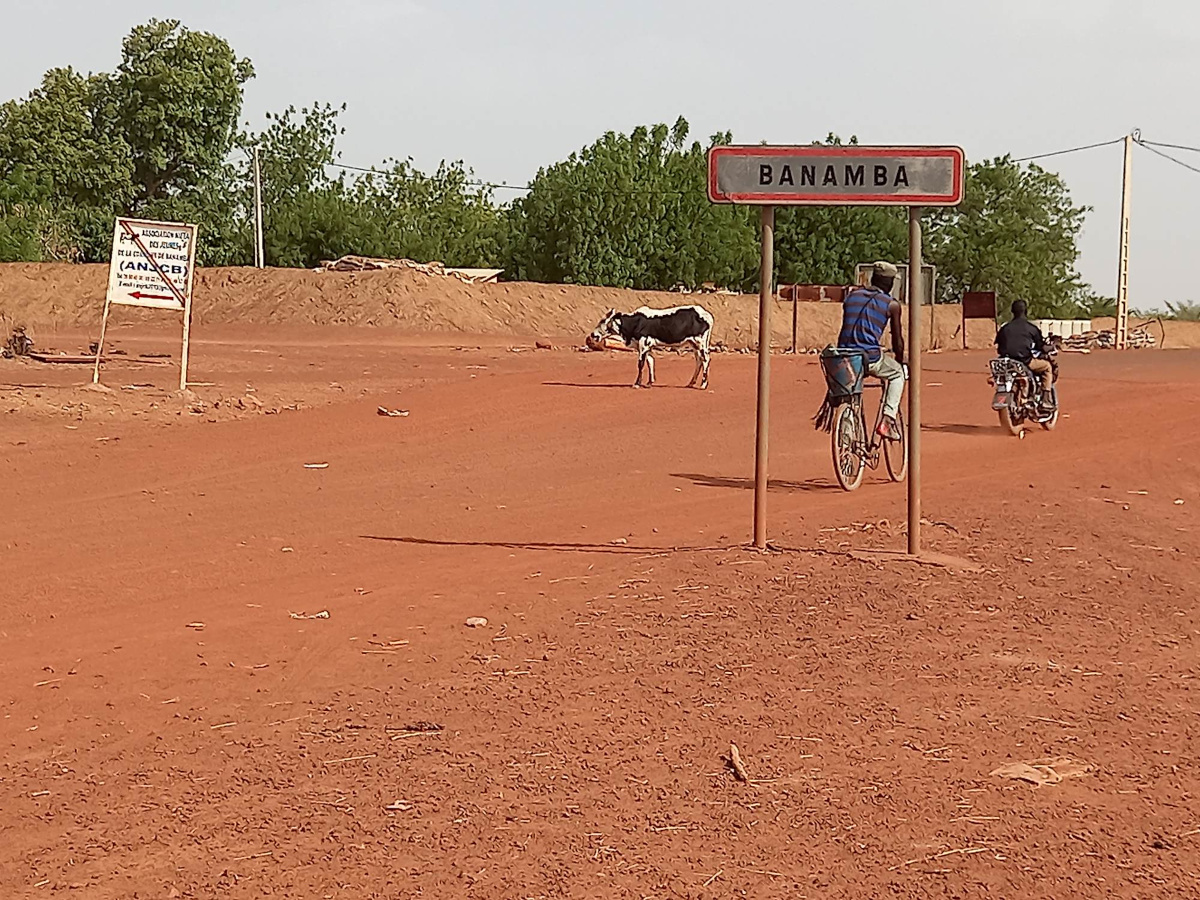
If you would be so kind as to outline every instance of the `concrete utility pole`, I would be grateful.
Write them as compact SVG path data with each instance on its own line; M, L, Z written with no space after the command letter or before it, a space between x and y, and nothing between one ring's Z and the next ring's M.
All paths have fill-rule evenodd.
M1123 188L1120 227L1119 262L1116 297L1116 345L1118 349L1126 349L1128 344L1128 275L1129 253L1132 159L1132 151L1136 133L1131 133L1124 138Z

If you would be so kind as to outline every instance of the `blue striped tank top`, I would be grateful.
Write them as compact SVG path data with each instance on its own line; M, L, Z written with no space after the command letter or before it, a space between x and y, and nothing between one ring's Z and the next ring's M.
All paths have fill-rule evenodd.
M881 338L889 320L889 307L892 299L889 294L873 288L859 287L850 292L843 301L843 320L838 340L839 348L864 350L870 363L876 362L882 357Z

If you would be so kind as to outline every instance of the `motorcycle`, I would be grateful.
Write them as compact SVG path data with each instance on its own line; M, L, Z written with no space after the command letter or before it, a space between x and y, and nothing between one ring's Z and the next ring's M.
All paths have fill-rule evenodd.
M1025 422L1036 423L1049 432L1056 426L1060 414L1057 390L1058 370L1057 362L1058 338L1048 338L1043 352L1035 352L1035 358L1047 359L1051 363L1053 374L1053 384L1049 398L1044 398L1040 377L1036 375L1021 361L1005 358L992 359L989 364L991 372L989 383L994 386L992 408L997 411L1001 427L1014 436L1020 436Z

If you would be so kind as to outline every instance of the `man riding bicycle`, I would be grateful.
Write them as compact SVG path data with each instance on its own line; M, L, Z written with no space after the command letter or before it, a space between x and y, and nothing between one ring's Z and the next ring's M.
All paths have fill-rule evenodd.
M866 356L869 374L883 379L886 383L883 405L883 417L878 429L879 435L890 440L899 440L901 436L896 422L906 377L904 365L905 351L900 304L890 295L899 272L897 267L887 262L875 262L869 286L854 287L843 300L843 319L838 341L839 348L862 351ZM890 324L894 359L883 352L881 341L884 330Z
M1034 358L1034 352L1044 352L1045 341L1040 329L1027 318L1027 303L1023 300L1016 300L1011 304L1012 320L999 329L995 339L995 345L1000 357L1016 360L1020 362L1041 379L1043 412L1053 412L1053 364L1045 358Z

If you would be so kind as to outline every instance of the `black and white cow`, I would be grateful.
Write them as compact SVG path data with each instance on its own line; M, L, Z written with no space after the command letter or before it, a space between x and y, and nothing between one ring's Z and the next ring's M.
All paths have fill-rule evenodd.
M710 342L714 318L708 311L697 304L666 309L639 308L629 314L610 310L596 327L589 339L593 343L602 342L607 336L618 336L629 346L636 346L638 353L638 375L634 387L642 387L643 368L648 366L649 376L646 387L651 387L655 381L652 351L655 346L687 344L694 349L696 357L696 369L688 386L693 387L700 378L700 389L707 389L710 357Z

